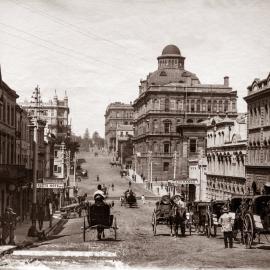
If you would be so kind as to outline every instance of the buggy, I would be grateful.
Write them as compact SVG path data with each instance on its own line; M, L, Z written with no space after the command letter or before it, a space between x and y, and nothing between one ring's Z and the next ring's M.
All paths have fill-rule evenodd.
M84 218L83 231L83 240L85 243L86 239L86 234L87 230L96 230L97 232L97 236L98 240L100 240L105 237L104 229L108 229L114 232L114 238L116 241L117 237L117 231L118 227L117 226L116 217L110 214L110 208L113 206L102 201L98 201L100 202L95 202L94 204L90 204L88 205L87 214ZM87 226L86 222L86 218L87 218L88 226Z
M171 227L171 235L172 233L172 223L171 219L172 211L172 204L169 195L163 195L160 200L156 202L156 206L153 212L152 217L152 224L154 237L157 233L157 225L166 225Z
M210 202L200 201L194 201L189 207L189 213L193 213L192 214L190 218L191 222L190 220L190 224L189 228L191 234L192 224L195 228L195 231L199 232L206 233L206 225L208 209L210 205Z
M260 241L260 236L263 235L270 234L270 195L257 195L252 198L246 205L247 210L244 215L243 226L244 240L246 248L251 248L254 240L255 240L257 236L259 243Z
M222 210L225 205L228 205L228 201L226 200L214 200L216 201L211 201L209 207L208 205L208 209L206 219L206 233L207 237L213 236L214 238L217 234L218 220L222 214Z
M132 190L127 190L124 194L123 200L121 202L121 207L122 205L126 206L129 206L130 208L133 207L138 207L136 195Z

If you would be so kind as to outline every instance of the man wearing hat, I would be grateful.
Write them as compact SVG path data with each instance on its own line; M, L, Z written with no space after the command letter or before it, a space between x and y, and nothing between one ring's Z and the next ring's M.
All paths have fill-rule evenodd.
M229 210L225 205L223 208L223 213L220 218L219 221L222 227L221 229L223 233L224 237L224 240L225 248L228 248L228 241L229 243L229 247L232 248L233 248L233 221L231 215L229 214Z

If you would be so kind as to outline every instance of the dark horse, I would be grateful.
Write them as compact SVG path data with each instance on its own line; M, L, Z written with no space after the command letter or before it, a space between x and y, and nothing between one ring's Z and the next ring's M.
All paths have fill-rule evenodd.
M186 212L186 208L183 207L174 202L172 204L171 221L170 219L171 227L171 236L172 234L172 228L174 229L174 233L177 238L178 234L178 229L180 225L181 233L181 234L184 238L185 234L185 230Z

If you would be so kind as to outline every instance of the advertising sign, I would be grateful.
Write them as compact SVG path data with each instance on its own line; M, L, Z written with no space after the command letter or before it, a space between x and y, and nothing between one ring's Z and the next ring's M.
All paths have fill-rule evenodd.
M64 183L37 183L37 188L46 189L63 189L64 187Z

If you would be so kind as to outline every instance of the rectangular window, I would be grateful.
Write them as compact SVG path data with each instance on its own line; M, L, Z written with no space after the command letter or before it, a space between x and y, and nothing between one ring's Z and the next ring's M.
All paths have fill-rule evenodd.
M195 153L197 150L197 140L195 139L190 139L190 145L189 149L190 147L190 152L193 153Z
M211 112L211 100L208 100L207 111L210 112Z
M195 110L194 100L191 100L190 111L192 112L196 111Z
M61 173L61 167L58 167L58 173Z
M54 172L57 172L58 168L58 166L56 165L54 165Z
M197 100L197 106L196 111L199 112L200 112L200 100Z
M171 123L168 122L164 123L164 133L170 133L170 124Z
M169 143L165 143L164 146L164 153L169 153L170 151L170 144Z
M164 162L163 165L163 171L169 171L169 162Z
M54 157L57 157L58 153L58 151L54 151Z
M165 110L166 112L170 110L170 101L167 97L165 100Z

